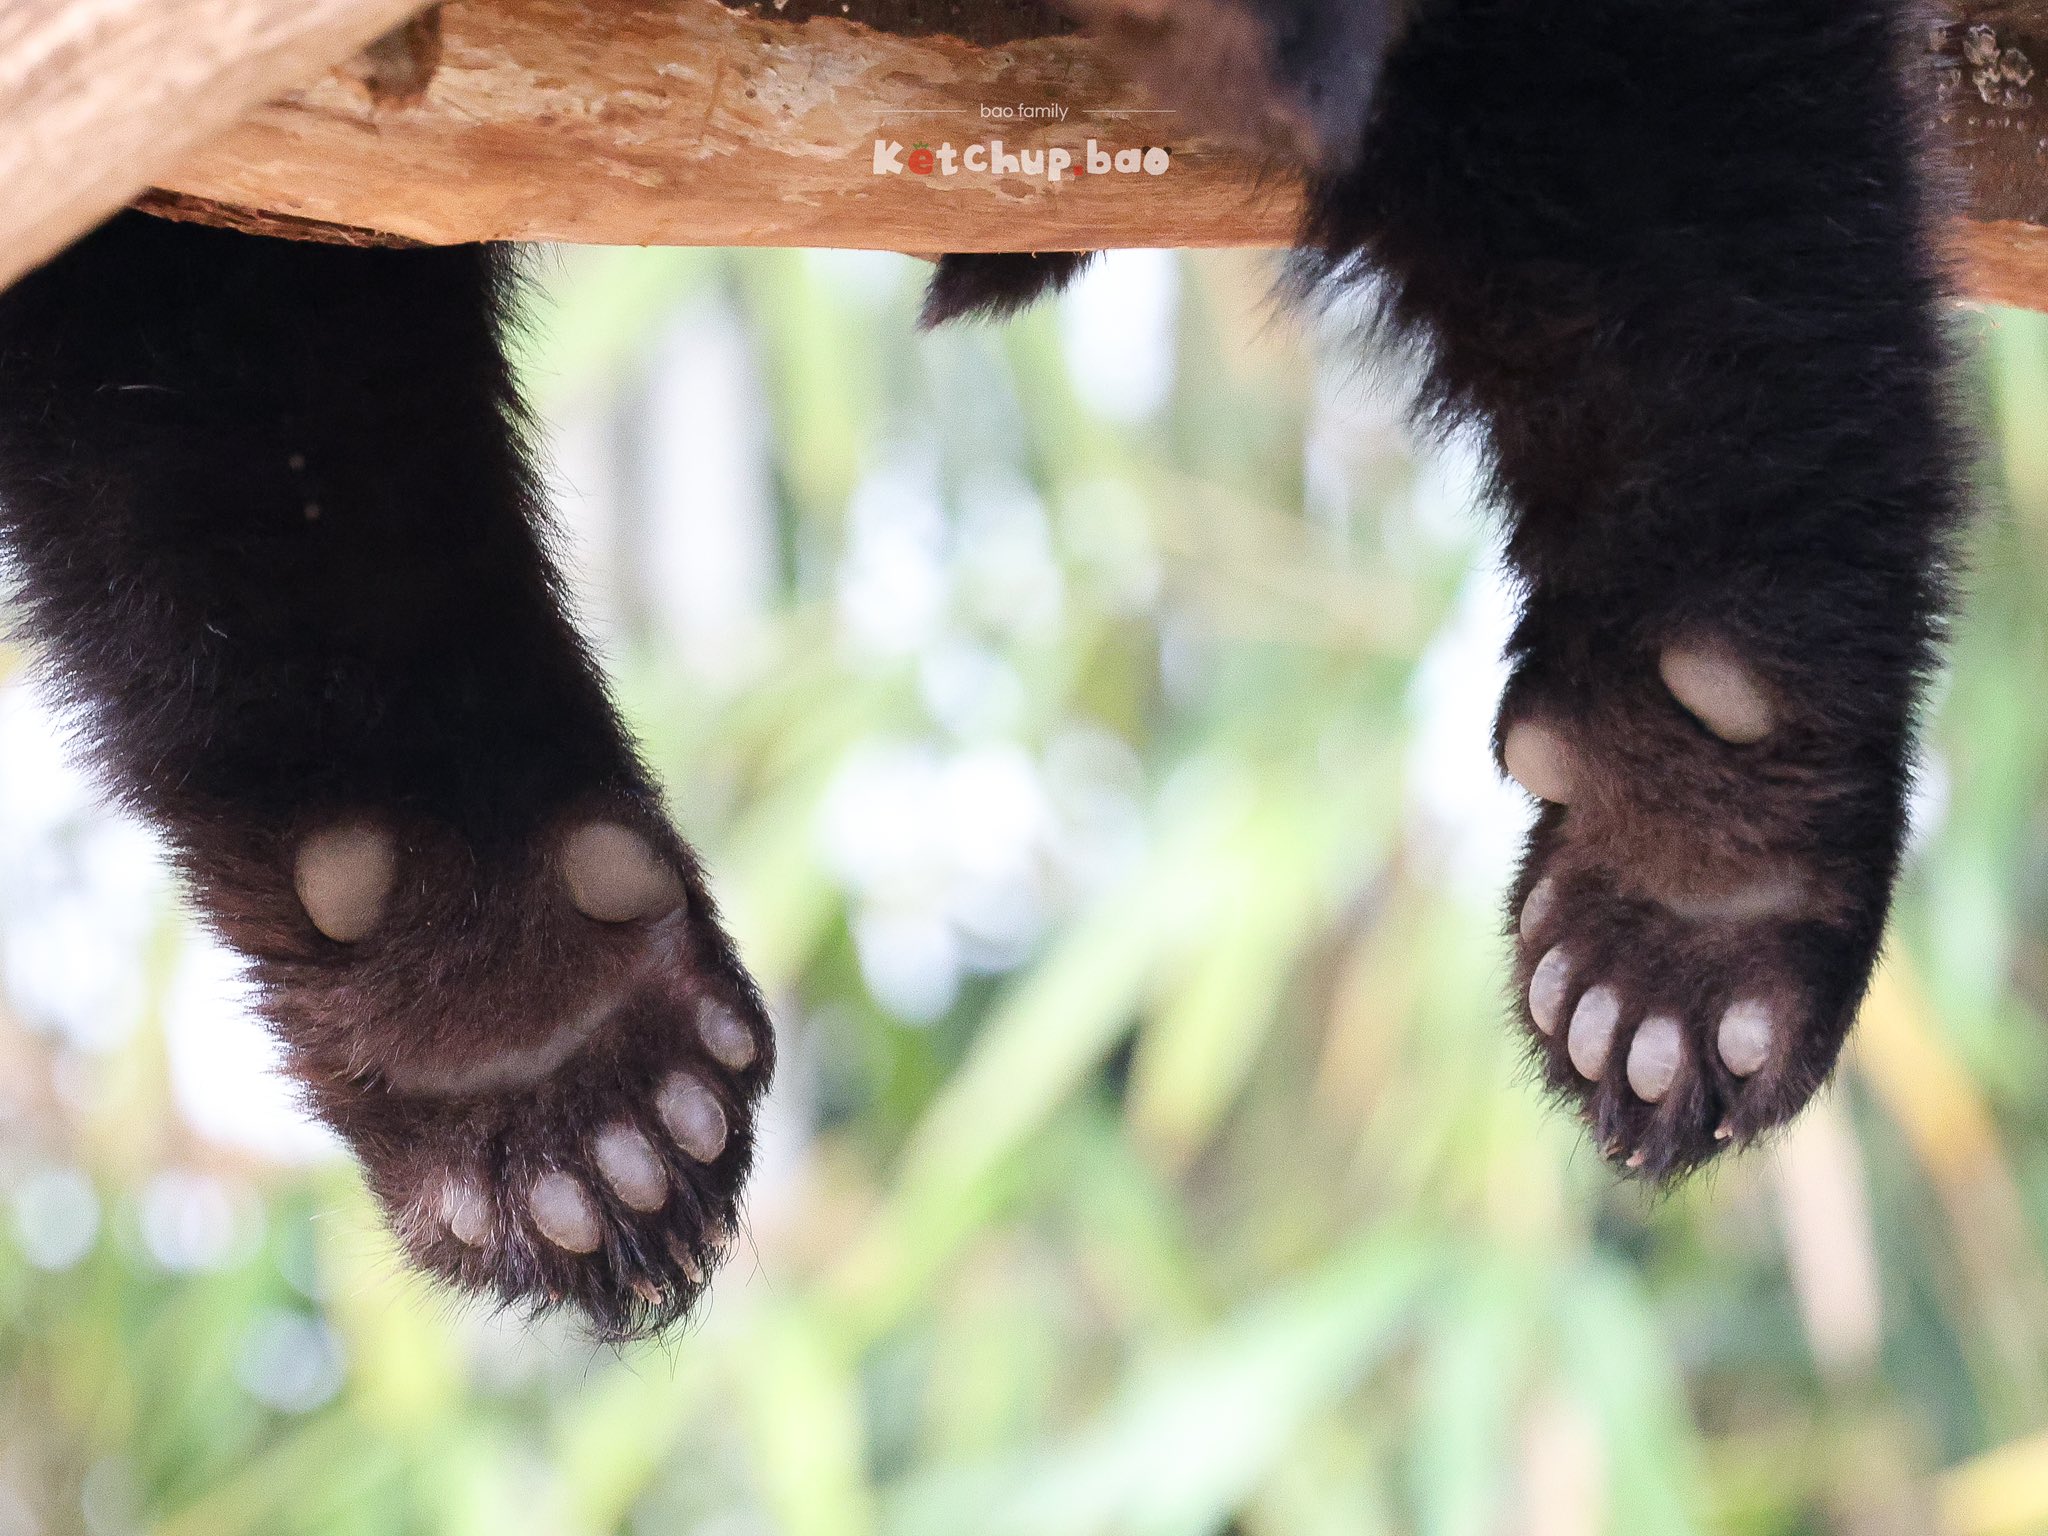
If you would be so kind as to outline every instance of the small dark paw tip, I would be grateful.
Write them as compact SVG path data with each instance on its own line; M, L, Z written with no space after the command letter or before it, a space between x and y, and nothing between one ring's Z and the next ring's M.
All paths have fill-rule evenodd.
M550 1148L548 1156L566 1156L572 1167L529 1164L530 1151L502 1147L494 1171L471 1168L422 1176L411 1194L386 1198L392 1225L416 1264L451 1285L530 1315L569 1310L600 1340L622 1342L655 1335L687 1317L725 1256L737 1218L737 1165L714 1175L630 1125L613 1125L578 1147Z
M640 804L583 810L534 833L522 849L485 864L451 828L420 825L399 833L377 817L338 817L292 844L290 895L324 939L284 951L265 995L315 1107L353 1145L403 1246L419 1266L460 1289L529 1311L576 1310L603 1339L641 1338L686 1316L725 1250L752 1152L755 1111L773 1069L773 1033L712 915L687 852Z
M1617 897L1590 876L1547 875L1529 884L1515 914L1521 1011L1532 1053L1548 1089L1577 1110L1610 1161L1634 1177L1660 1183L1681 1175L1791 1118L1817 1088L1840 1045L1845 1024L1809 1002L1818 984L1800 974L1801 946L1790 942L1774 917L1703 924L1653 902Z
M1037 301L1065 289L1095 257L1091 252L953 254L941 258L929 285L919 319L920 328L928 330L964 318L999 320L1009 318Z
M1544 1084L1587 1123L1600 1150L1627 1175L1665 1182L1779 1127L1802 1109L1831 1072L1874 963L1904 820L1887 756L1866 739L1829 739L1781 665L1755 659L1769 651L1709 630L1631 635L1561 608L1525 621L1497 737L1502 767L1540 803L1508 921L1517 950L1518 1011Z
M441 1107L404 1100L381 1140L410 1128L418 1141L390 1201L395 1226L420 1262L458 1285L528 1309L574 1308L605 1339L637 1338L667 1326L687 1313L722 1255L751 1157L754 1109L766 1080L765 1021L748 1022L739 1005L704 995L677 1004L656 990L619 1011L580 1053L542 1082Z

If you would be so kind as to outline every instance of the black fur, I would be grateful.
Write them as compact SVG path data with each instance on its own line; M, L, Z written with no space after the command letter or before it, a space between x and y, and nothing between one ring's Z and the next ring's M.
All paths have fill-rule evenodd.
M1404 0L1181 0L1155 17L1147 7L1136 14L1116 0L1069 0L1070 8L1097 21L1108 42L1146 83L1176 102L1189 119L1266 151L1335 174L1354 164L1386 50L1406 8ZM927 329L957 318L1003 319L1061 291L1086 268L1092 252L1038 254L951 254L940 258L919 321Z
M1525 1000L1520 1013L1545 1078L1584 1111L1608 1153L1658 1177L1784 1121L1825 1081L1869 978L1899 858L1914 706L1939 637L1959 499L1915 136L1893 74L1898 8L1885 0L1431 0L1407 16L1387 0L1195 0L1117 38L1169 90L1261 104L1252 117L1286 124L1311 182L1299 290L1372 295L1386 335L1424 358L1423 423L1480 428L1524 601L1501 750L1550 792L1514 893L1524 1000L1546 953L1545 1034ZM497 251L357 251L260 240L124 216L0 298L0 514L36 637L87 720L110 786L169 832L209 918L255 961L266 1009L316 1107L348 1136L417 1260L465 1286L524 1303L574 1302L610 1335L658 1327L687 1308L730 1228L772 1050L767 1021L561 607L519 411L496 339L509 269ZM396 862L367 936L330 937L304 873L319 833L352 826ZM942 263L927 318L1005 311L1080 270L1074 255ZM651 904L602 923L574 888L575 838L597 822L629 829ZM702 1086L730 1134L703 1160L679 1151L651 1097L676 1072ZM660 1148L656 1212L616 1199L593 1150L607 1126ZM532 1195L542 1174L568 1174L591 1200L595 1251L581 1257L539 1230ZM1715 658L1717 686L1766 720L1758 740L1731 726L1659 670L1688 656ZM1640 1024L1660 1016L1682 1059L1657 1103L1632 1090L1626 1065ZM1741 1001L1775 1011L1763 1058L1738 1077L1719 1043L1723 1011ZM478 1084L514 1052L567 1038L572 1052L510 1085ZM1578 1030L1582 1073L1567 1047L1596 1000L1613 1002L1612 1038ZM442 1200L450 1168L482 1194L480 1206ZM1188 58L1237 72L1223 90Z
M1216 10L1238 9L1253 18L1264 41L1257 64L1272 100L1267 116L1297 123L1296 142L1314 165L1341 169L1356 151L1362 126L1367 120L1385 56L1410 7L1407 0L1203 0L1203 5ZM1177 8L1173 14L1187 19L1183 25L1203 26L1200 14ZM1205 87L1198 79L1182 81L1182 89Z
M1596 981L1620 990L1623 1022L1597 1084L1574 1072L1558 1036L1531 1036L1552 1086L1585 1104L1603 1147L1656 1176L1789 1118L1828 1076L1869 980L1902 847L1915 704L1939 640L1962 501L1915 128L1897 78L1905 11L1882 0L1579 0L1567 8L1508 0L1460 0L1423 9L1389 63L1357 164L1317 186L1304 242L1323 285L1375 279L1389 330L1427 351L1426 419L1483 424L1511 562L1526 592L1503 720L1552 723L1579 755L1572 807L1546 807L1516 887L1516 911L1544 875L1560 880L1557 902L1520 951L1519 981L1557 944L1574 960L1563 1013ZM1699 639L1724 645L1753 673L1781 716L1778 729L1751 747L1724 743L1676 705L1656 672L1665 648ZM1661 1011L1685 1025L1689 1067L1673 1097L1654 1109L1630 1094L1622 1069L1633 1020ZM1763 1071L1735 1079L1714 1051L1708 1025L1738 994L1776 999L1782 1037ZM1699 922L1673 907L1781 873L1804 887L1795 912L1773 921Z
M771 1038L760 1006L561 606L518 403L497 340L511 269L495 249L367 250L268 240L126 214L0 296L0 512L32 631L83 716L109 787L169 833L200 905L225 938L253 958L264 1005L314 1106L350 1140L416 1257L442 1274L516 1302L575 1301L606 1333L634 1333L680 1314L733 1218ZM623 1117L665 1147L645 1101L661 1073L681 1066L719 1087L733 1136L712 1167L670 1159L675 1196L652 1218L608 1202L604 1262L577 1259L538 1239L519 1211L524 1189L545 1169L590 1176L583 1134ZM685 893L681 917L654 924L596 924L565 901L552 861L563 829L590 818L629 825L659 851ZM294 854L309 830L367 814L399 847L399 874L378 932L346 946L316 930L294 890ZM608 1025L570 1065L526 1092L422 1093L397 1089L536 1040L597 997L619 1000ZM480 1251L456 1242L420 1203L451 1168L488 1193L499 1238ZM677 1021L709 997L751 1022L761 1053L747 1072L721 1070Z
M954 320L966 318L997 320L1006 318L1042 298L1063 290L1089 263L1092 253L1035 253L943 256L929 285L919 319L920 328L929 329Z
M1382 340L1411 347L1425 363L1418 419L1432 429L1479 426L1524 603L1501 727L1540 725L1562 757L1572 804L1544 807L1512 898L1515 917L1548 877L1517 957L1521 1012L1543 1077L1586 1112L1605 1151L1651 1178L1682 1170L1793 1115L1827 1078L1867 986L1900 857L1916 700L1936 654L1962 503L1915 126L1896 76L1907 9L1888 0L1426 0L1400 19L1386 0L1202 0L1260 19L1274 40L1263 56L1283 105L1316 104L1297 292L1311 298L1350 290L1375 301ZM1775 730L1748 746L1721 739L1679 705L1658 674L1666 654L1706 648L1735 661L1775 716ZM1637 1023L1659 1014L1678 1021L1685 1065L1660 1104L1631 1092L1626 1065ZM1716 1044L1723 1010L1749 999L1776 1011L1771 1059L1747 1078L1731 1073ZM1618 999L1619 1023L1590 1080L1569 1058L1570 1020L1595 985ZM1554 949L1570 961L1550 1036L1537 1028L1527 998L1538 962ZM1401 37L1381 64L1285 44L1349 27L1355 37ZM1153 70L1199 111L1209 81ZM1348 132L1326 104L1361 101L1361 81L1377 89ZM955 272L953 304L969 306L972 272Z

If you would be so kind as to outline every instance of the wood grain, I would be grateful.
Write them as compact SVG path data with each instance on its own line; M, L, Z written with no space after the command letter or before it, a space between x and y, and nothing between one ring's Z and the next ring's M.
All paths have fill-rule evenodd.
M948 34L884 31L825 13L794 21L709 0L472 0L443 7L440 65L417 106L378 106L355 81L335 74L258 111L157 181L183 198L435 242L492 238L626 244L841 246L914 251L1285 244L1292 229L1296 193L1285 179L1262 179L1254 163L1194 134L1129 83L1097 47L1064 29L980 47ZM874 144L981 145L1000 137L1006 151L1061 147L1170 148L1168 172L1072 177L874 174ZM1024 109L1064 112L1063 121L988 116Z
M2048 0L1993 0L1952 18L1931 31L1923 96L1941 152L1954 169L1967 216L1955 221L1950 245L1960 282L1972 298L2048 310L2048 71Z
M309 77L418 9L420 0L5 0L0 5L0 187L6 188L5 213L0 215L0 286L45 258L263 101Z
M443 6L420 79L392 91L386 62L350 60L351 51L416 8L406 0L0 0L0 171L14 195L0 214L0 282L10 278L146 184L156 210L260 231L361 242L509 239L621 244L844 246L914 251L1286 244L1299 202L1294 182L1160 109L1049 0L464 0ZM2048 74L2048 0L1983 0L1934 25L1908 75L1938 153L1955 167L1959 209L1949 242L1962 288L1983 299L2048 308ZM875 175L874 146L1002 144L1008 151L1065 148L1078 159L1091 138L1107 148L1169 148L1167 173L1048 178L1025 174ZM1087 0L1082 9L1150 16L1162 0Z

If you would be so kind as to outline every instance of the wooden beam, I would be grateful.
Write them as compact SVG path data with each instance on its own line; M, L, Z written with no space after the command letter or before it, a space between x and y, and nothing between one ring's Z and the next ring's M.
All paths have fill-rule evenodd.
M1984 301L2048 310L2048 0L1992 0L1968 7L1930 30L1923 95L1940 149L1953 164L1965 199L1964 217L1954 221L1950 248L1959 284L1969 295Z
M983 40L865 25L838 14L844 6L733 7L716 0L463 0L442 9L439 66L416 105L380 104L356 81L336 73L262 109L158 179L186 213L224 207L437 243L485 238L620 244L839 246L916 251L1092 248L1096 246L1285 244L1293 227L1294 191L1285 181L1265 183L1246 157L1190 133L1046 6L951 5L972 13ZM935 158L1001 139L1003 154L1066 151L1082 164L1091 137L1103 150L1171 148L1165 174L997 175ZM916 146L935 149L932 174L917 174Z
M5 211L0 217L0 286L42 260L173 168L188 152L228 128L258 104L299 83L419 9L420 0L7 0L0 4L0 187L6 188Z
M1958 220L1955 225L1952 258L1959 289L1975 301L2048 311L2048 228L2022 222Z
M485 238L632 244L834 245L919 251L1286 244L1297 209L1295 186L1163 111L1044 0L750 0L461 0L442 9L438 66L412 103L381 101L357 79L335 74L261 110L160 179L165 210L261 228L436 242ZM2048 0L1990 0L1933 27L1912 73L1922 104L1971 193L1952 243L1962 285L1985 299L2048 305L2048 78L2033 80L2034 59L2048 66ZM1048 179L1029 175L876 173L875 146L953 146L956 151L1000 137L1006 150L1170 148L1167 172ZM1091 0L1143 13L1158 0Z
M919 251L1286 244L1298 204L1293 182L1160 108L1050 0L457 0L355 62L322 71L378 19L409 11L410 0L22 0L0 27L0 69L23 73L24 15L45 18L38 58L69 57L69 79L87 96L130 102L124 113L80 103L65 117L46 104L66 94L38 75L39 121L18 102L11 118L41 127L0 141L0 168L30 157L47 183L62 166L72 181L60 215L22 223L20 197L0 221L0 278L27 264L146 173L159 211L281 234L366 241L513 239L592 243L847 246ZM1965 204L1950 241L1962 287L1981 298L2048 308L2048 75L2048 0L1982 0L1933 27L1909 72L1937 144L1956 164ZM1063 177L967 169L918 175L917 145L960 152L1000 138L1005 153L1167 148L1167 169ZM213 119L261 73L285 74L290 60L306 62L299 87L175 158L164 146L189 141L194 79L240 82L207 95ZM1161 0L1067 0L1083 9L1151 16ZM70 53L51 42L56 17L69 17ZM190 34L212 37L193 64ZM22 142L57 145L28 157Z

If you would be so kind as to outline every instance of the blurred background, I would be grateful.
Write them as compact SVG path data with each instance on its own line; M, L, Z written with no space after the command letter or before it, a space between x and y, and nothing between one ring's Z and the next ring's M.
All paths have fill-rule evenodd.
M1270 265L1249 254L1115 256L1063 300L1007 328L913 333L923 264L884 254L584 251L549 255L521 344L585 618L777 1015L783 1049L745 1241L691 1332L623 1353L460 1307L404 1274L349 1164L282 1089L228 958L184 915L151 835L99 806L17 649L0 657L0 1536L445 1533L449 1536L1544 1536L2048 1531L2048 319L1960 311L1971 392L1992 426L1969 606L1929 735L1911 871L1887 964L1835 1089L1784 1140L1659 1199L1617 1182L1533 1088L1508 1029L1498 903L1526 810L1495 778L1486 744L1508 614L1464 444L1418 445L1401 425L1402 378L1269 306Z

